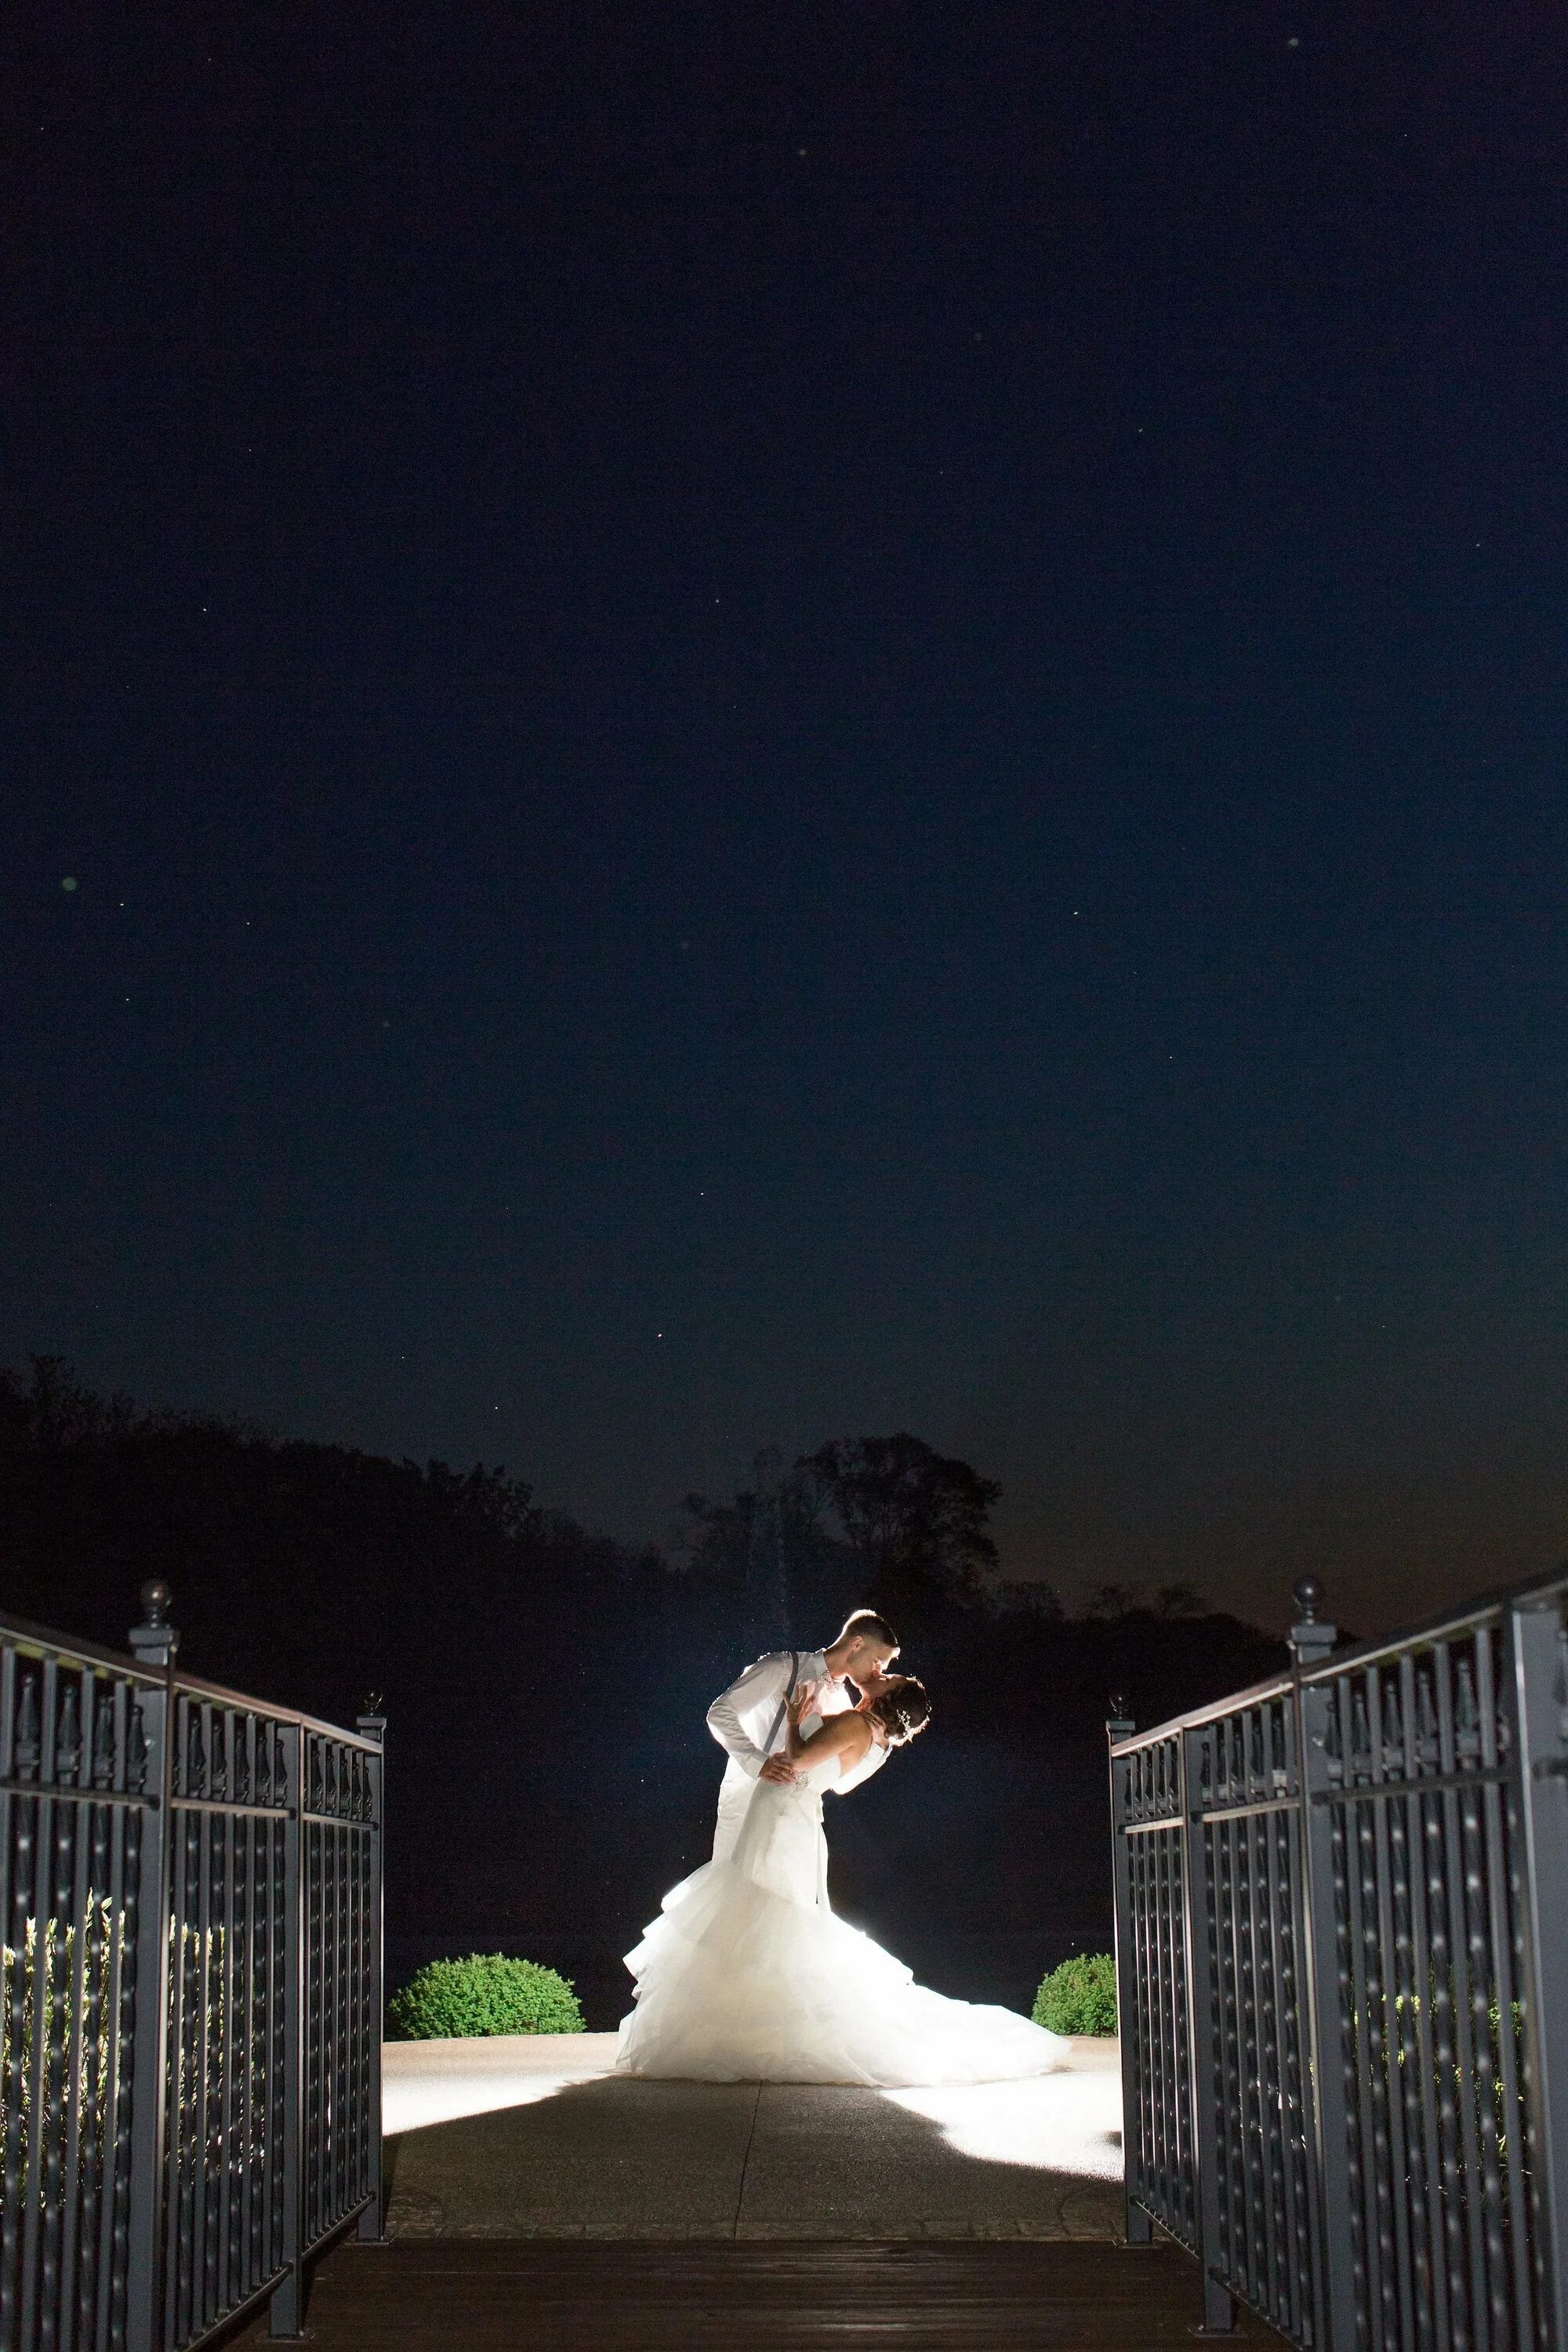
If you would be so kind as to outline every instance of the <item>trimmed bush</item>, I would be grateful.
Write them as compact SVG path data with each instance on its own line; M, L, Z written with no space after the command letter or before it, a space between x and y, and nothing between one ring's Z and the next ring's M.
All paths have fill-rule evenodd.
M1115 1962L1109 1953L1073 1957L1046 1975L1040 1986L1033 2011L1034 2021L1059 2034L1113 2035L1117 2030L1117 2004Z
M576 2033L586 2030L572 1982L553 1969L521 1958L476 1955L426 1963L387 2002L388 2022L395 2039L408 2040L538 2033Z

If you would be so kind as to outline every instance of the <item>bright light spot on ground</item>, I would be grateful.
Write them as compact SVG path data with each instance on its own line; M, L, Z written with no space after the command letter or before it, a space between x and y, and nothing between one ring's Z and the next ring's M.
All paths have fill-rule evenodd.
M1063 2071L1028 2080L980 2085L886 2091L881 2096L938 2126L953 2151L973 2159L1022 2166L1090 2179L1119 2180L1122 2174L1120 2074L1106 2068L1090 2072Z
M602 2078L613 2066L616 2037L613 2034L501 2036L459 2040L388 2043L384 2050L383 2126L384 2134L393 2136L446 2121L536 2103L552 2097L571 2084Z
M1078 2041L1064 2068L1043 2076L995 2084L891 2090L874 2095L936 2126L952 2152L967 2158L1110 2181L1121 2179L1121 2080L1113 2043ZM544 2102L574 2085L605 2079L613 2073L616 2035L597 2033L386 2044L384 2055L383 2127L389 2137L450 2120Z

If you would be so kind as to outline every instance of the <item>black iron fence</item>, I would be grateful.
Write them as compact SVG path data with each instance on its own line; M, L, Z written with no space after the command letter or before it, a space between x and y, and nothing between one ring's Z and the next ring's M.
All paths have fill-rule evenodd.
M1313 1580L1298 1585L1293 1672L1149 1731L1110 1725L1129 2237L1145 2240L1157 2222L1201 2262L1206 2331L1229 2328L1239 2299L1300 2347L1360 2352L1568 2352L1568 1577L1486 1599L1400 1636L1339 1652Z
M148 1585L130 1658L0 1620L0 2345L7 2352L169 2352L198 2343L245 2307L269 2299L274 2335L300 2334L301 2263L327 2239L356 2218L362 2238L381 2235L382 1718L374 1713L344 1730L177 1674L165 1587Z

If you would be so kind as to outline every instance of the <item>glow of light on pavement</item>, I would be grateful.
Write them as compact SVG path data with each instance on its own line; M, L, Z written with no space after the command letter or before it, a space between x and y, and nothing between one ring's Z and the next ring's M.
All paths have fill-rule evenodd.
M1063 2071L1026 2080L984 2084L884 2091L881 2097L936 2125L954 2152L976 2160L1026 2167L1095 2179L1120 2180L1122 2176L1120 2074L1099 2067L1093 2071Z
M613 2066L616 2037L613 2033L572 2036L501 2036L453 2041L388 2043L384 2047L383 2130L388 2137L436 2124L545 2101L574 2084L605 2078Z

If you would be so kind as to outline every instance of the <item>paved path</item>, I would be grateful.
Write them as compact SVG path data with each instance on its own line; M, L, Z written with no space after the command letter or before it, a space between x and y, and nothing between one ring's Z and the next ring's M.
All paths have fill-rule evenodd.
M388 2232L398 2238L879 2240L1009 2238L1116 2240L1121 2229L1119 2079L1114 2042L1076 2041L1070 2067L1031 2082L889 2094L846 2087L645 2082L612 2077L613 2034L389 2045L385 2105L390 2171Z

